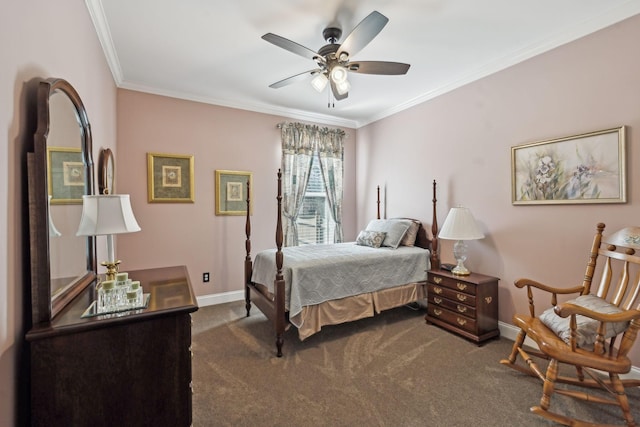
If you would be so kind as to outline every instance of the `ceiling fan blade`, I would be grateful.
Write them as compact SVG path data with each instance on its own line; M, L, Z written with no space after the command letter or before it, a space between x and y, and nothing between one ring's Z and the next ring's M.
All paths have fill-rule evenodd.
M305 72L297 74L272 84L268 87L275 88L280 88L306 79L317 73L322 72L322 70L318 69L306 71Z
M330 79L331 89L335 99L339 101L339 100L346 99L348 96L348 92L344 93L345 94L340 94L337 89L336 85L334 81Z
M374 11L362 20L343 41L335 56L339 57L342 52L346 52L352 57L374 39L387 23L389 19L377 11Z
M319 56L319 54L308 48L290 40L272 33L268 33L264 35L263 34L262 39L291 52L309 59L313 59Z
M407 73L411 65L409 64L395 62L375 61L361 61L350 63L348 67L350 71L363 74L394 75L402 75Z

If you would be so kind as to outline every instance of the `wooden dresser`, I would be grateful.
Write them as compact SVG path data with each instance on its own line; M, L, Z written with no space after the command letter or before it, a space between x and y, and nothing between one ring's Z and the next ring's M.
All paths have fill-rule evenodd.
M426 321L434 324L456 333L477 343L481 343L500 334L498 327L498 278L475 273L465 276L457 276L445 270L428 270L427 297L428 301Z
M90 286L73 301L49 324L36 326L25 336L30 343L31 363L31 425L36 426L190 426L192 421L191 358L191 313L198 309L186 267L169 267L129 272L129 278L140 281L144 292L150 294L148 308L87 318L80 317L94 299L94 285Z

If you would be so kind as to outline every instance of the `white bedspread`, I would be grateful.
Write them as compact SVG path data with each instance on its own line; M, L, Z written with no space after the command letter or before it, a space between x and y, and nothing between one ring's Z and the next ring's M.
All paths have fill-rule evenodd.
M384 247L378 248L357 245L353 242L323 245L309 245L283 248L284 260L283 275L285 280L286 294L285 300L292 320L301 312L303 306L318 304L327 301L370 292L414 282L425 281L428 267L429 251L418 247L410 247L402 246L396 249ZM255 257L252 276L252 281L267 286L272 293L276 273L275 260L275 249L258 252Z

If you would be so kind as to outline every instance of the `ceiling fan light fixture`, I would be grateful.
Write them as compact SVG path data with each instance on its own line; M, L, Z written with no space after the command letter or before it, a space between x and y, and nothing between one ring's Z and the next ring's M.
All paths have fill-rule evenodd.
M335 65L331 70L330 74L331 76L332 81L337 84L341 84L342 83L347 82L347 76L348 70L344 67L339 65Z
M328 79L326 75L323 73L319 73L312 79L311 84L316 91L320 93L321 92L322 92L328 83Z
M336 82L335 85L338 94L343 95L349 92L349 91L351 87L350 83L346 80L342 82Z

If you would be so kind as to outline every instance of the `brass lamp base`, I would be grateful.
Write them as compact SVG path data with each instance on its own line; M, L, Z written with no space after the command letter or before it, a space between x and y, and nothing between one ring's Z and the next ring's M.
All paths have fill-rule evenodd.
M121 262L120 260L116 260L118 261L110 262L106 261L101 263L101 265L106 267L107 271L105 275L107 281L108 280L114 280L116 279L116 275L118 272L118 266Z
M461 263L460 262L457 266L452 269L451 273L455 275L462 276L467 276L471 274L471 272Z

